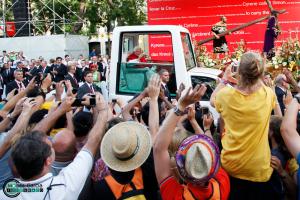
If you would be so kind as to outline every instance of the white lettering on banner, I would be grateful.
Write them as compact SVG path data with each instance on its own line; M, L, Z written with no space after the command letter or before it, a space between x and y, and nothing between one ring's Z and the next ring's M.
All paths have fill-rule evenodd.
M250 6L257 6L258 5L257 2L253 2L249 3L247 2L243 2L243 6L247 7Z
M198 24L184 24L183 27L188 28L194 27L198 27Z
M149 10L152 12L156 11L160 11L160 8L149 7Z
M167 45L163 44L151 44L149 45L153 48L165 47Z
M174 55L170 52L154 52L149 55L152 57L162 56L166 56L169 57Z
M193 34L192 32L192 37L206 36L210 36L211 34L211 32L194 32Z

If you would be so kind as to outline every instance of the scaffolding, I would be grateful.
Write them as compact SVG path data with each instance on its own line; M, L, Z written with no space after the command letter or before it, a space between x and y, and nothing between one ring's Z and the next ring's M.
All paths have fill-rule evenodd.
M41 23L44 24L50 22L52 23L52 28L50 28L50 31L53 27L53 34L56 34L58 30L62 31L65 35L66 31L66 25L72 24L72 25L76 24L81 23L86 26L86 21L83 19L67 6L62 2L59 0L54 0L47 2L43 0L39 0L39 2L43 5L41 9L35 14L33 15L31 11L30 0L26 0L28 5L27 10L28 20L24 21L20 21L14 22L15 24L20 23L24 23L19 30L15 33L13 37L15 37L28 23L29 27L28 36L33 36L38 35L36 31L32 33L31 29L33 27L38 30L38 31L43 32L42 30L38 28L37 24ZM0 21L0 28L2 25L3 33L3 37L7 37L6 22L6 17L7 13L21 0L16 0L8 9L6 5L6 0L2 0L2 24ZM64 13L62 16L58 14L55 10L55 4L56 2L63 6L65 8L76 17L76 21L73 20L73 21L69 18L65 18L65 17ZM46 8L49 9L52 13L53 19L42 20L38 19L38 15ZM52 2L52 5L48 5L51 4Z

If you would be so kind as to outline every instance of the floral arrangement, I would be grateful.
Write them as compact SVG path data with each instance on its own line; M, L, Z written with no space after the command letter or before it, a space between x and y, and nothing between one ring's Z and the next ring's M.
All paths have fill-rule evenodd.
M282 45L275 48L275 55L272 59L267 62L267 70L275 76L279 73L285 68L289 69L293 74L296 79L297 79L300 74L300 45L298 38L293 39L291 38L288 40L283 42Z
M237 43L237 47L234 52L230 53L232 54L228 54L221 56L208 52L206 46L196 45L196 56L198 64L201 67L206 67L211 68L222 69L228 64L232 62L236 62L239 61L244 52L246 52L245 43L242 39L241 41Z
M279 46L275 47L275 56L266 62L266 70L271 73L273 77L282 72L283 69L286 68L290 70L293 74L296 79L297 80L300 75L300 41L296 38L292 39L291 37L289 40L285 41ZM250 50L246 48L246 43L242 40L236 44L237 46L234 51L229 54L226 54L221 57L219 55L208 52L205 46L196 46L196 55L198 66L203 67L222 69L228 64L232 62L238 62L243 54L244 53Z

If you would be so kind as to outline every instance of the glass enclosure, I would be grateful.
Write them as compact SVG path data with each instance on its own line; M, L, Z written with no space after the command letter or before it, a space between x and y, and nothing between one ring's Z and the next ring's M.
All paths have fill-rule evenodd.
M165 69L170 73L170 80L168 84L168 87L172 95L174 96L176 91L176 81L174 61L173 57L172 38L171 33L167 32L129 32L121 34L121 43L122 47L120 53L118 64L117 77L117 94L126 94L130 95L142 92L147 85L150 77L155 73L159 73L160 70Z

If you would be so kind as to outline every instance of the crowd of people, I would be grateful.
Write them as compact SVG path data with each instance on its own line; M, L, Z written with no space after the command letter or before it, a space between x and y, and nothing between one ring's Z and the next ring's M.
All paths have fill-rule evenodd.
M299 118L300 88L288 68L275 77L265 72L265 62L259 54L252 52L243 53L236 73L232 71L232 65L228 66L210 98L210 103L221 114L215 125L212 114L198 103L208 88L203 84L188 89L182 84L177 91L176 100L171 101L166 84L169 80L169 72L164 69L151 77L147 87L128 102L120 98L109 100L106 85L108 63L105 59L92 55L89 61L81 57L76 62L67 56L57 58L49 63L41 58L27 62L22 53L12 62L4 50L0 60L2 64L1 79L3 96L0 113L0 185L4 188L0 192L0 199L61 199L144 199L155 200L230 199L234 200L247 199L299 199L300 188L298 183L300 156ZM11 182L18 183L13 186L21 190L15 191Z

